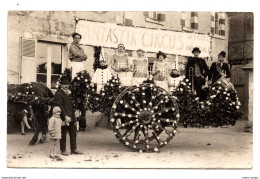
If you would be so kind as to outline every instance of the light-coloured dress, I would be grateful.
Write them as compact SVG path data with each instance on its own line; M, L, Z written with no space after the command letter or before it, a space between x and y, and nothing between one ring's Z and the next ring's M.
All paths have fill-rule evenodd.
M161 87L167 91L168 91L168 63L166 62L161 62L155 61L153 67L153 71L159 71L159 73L154 76L154 81L156 85Z
M138 57L134 59L132 64L133 72L132 85L138 85L142 83L142 82L148 78L148 59L146 57L142 57L140 58Z
M177 87L178 87L180 83L184 78L184 76L181 76L177 77L174 78L170 77L168 79L169 92L170 90L171 92L175 91Z
M97 93L99 93L100 89L104 87L106 83L110 80L112 76L109 68L104 69L98 68L97 68L92 79L92 82L97 84Z
M127 54L120 55L116 54L115 55L114 53L112 61L113 60L112 66L118 70L127 69L125 68L130 68L130 64L131 65ZM131 86L132 84L131 85L132 77L133 73L129 71L124 71L120 72L121 71L117 72L114 73L117 73L120 80L123 86Z
M55 134L53 135L54 136L50 135L50 139L61 139L61 128L62 122L61 118L58 118L54 116L53 116L49 119L48 130L49 134Z

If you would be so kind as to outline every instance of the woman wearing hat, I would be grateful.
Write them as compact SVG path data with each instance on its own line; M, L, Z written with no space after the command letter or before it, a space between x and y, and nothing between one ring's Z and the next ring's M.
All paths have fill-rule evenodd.
M142 82L148 78L148 61L147 57L144 56L144 51L142 49L138 49L137 52L137 58L136 56L133 60L132 66L133 72L132 85L138 85L142 83Z
M212 63L211 67L210 68L209 77L208 75L209 83L209 84L213 84L221 77L230 78L231 75L229 67L227 63L224 63L225 57L226 57L226 53L225 51L221 51L218 55L218 62L216 62Z
M129 60L128 56L125 52L125 47L121 42L118 46L118 53L114 54L112 57L111 63L111 67L115 72L118 76L122 84L122 85L127 86L131 86L132 73L130 72L131 68L130 60Z
M165 60L167 56L163 52L159 51L156 55L156 57L158 60L159 61L155 61L152 70L152 74L154 77L154 81L156 85L161 87L167 91L168 91L168 63L163 60Z

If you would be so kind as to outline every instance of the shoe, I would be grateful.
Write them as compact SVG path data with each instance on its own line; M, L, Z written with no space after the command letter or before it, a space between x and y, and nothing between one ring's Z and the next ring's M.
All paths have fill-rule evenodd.
M78 155L83 154L83 153L77 150L73 150L75 151L71 151L71 154L75 154Z
M39 143L45 143L46 141L42 139L41 140L40 138Z
M21 132L21 135L25 135L25 132Z
M32 146L36 145L34 144L36 143L31 141L28 145Z
M57 161L63 161L63 159L58 156L53 156L55 157Z
M56 157L51 155L49 157L52 159L56 159Z
M61 151L61 155L68 156L70 155L65 151Z

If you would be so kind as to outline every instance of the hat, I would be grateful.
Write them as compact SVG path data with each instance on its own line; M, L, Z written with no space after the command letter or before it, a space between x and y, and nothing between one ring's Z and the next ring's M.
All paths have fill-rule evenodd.
M160 51L156 54L156 58L158 59L161 54L164 58L164 59L168 56L166 54Z
M60 107L56 106L53 108L53 114L56 114L57 112L61 112L61 111Z
M62 76L60 80L60 83L63 84L70 84L70 80L69 77L65 76Z
M201 53L200 49L198 47L194 47L196 48L193 48L192 53L197 52Z
M226 57L226 52L225 51L221 51L218 55L218 56L222 55L220 56Z
M125 48L124 44L120 43L119 45L118 43L118 49L121 45L121 47Z
M82 35L78 33L74 32L72 35L73 39L76 35L80 36L80 40L82 37Z
M137 49L137 52L142 51L140 52L144 52L144 50L142 49Z

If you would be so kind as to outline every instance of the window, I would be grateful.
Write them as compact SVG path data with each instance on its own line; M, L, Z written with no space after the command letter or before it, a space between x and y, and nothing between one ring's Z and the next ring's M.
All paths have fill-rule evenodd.
M181 12L181 18L180 23L183 28L183 30L192 32L193 31L199 30L198 29L198 12Z
M64 69L67 62L64 57L66 53L65 54L66 45L58 43L50 42L40 41L36 39L31 39L21 38L21 61L19 62L20 70L20 83L40 82L44 84L50 88L55 88L57 80Z
M165 19L165 14L160 12L152 11L145 11L144 14L146 23L147 22L155 23L157 24L164 25Z
M198 27L198 12L191 12L191 29L196 29L197 31Z
M36 75L36 80L37 82L41 82L50 88L55 88L57 82L59 77L62 72L62 61L63 57L62 55L63 49L61 44L56 44L41 42L40 41L37 45L37 51L36 66L37 70Z
M222 35L220 36L225 36L225 13L219 12L214 12L216 13L212 13L211 20L212 21L211 32L213 34Z

